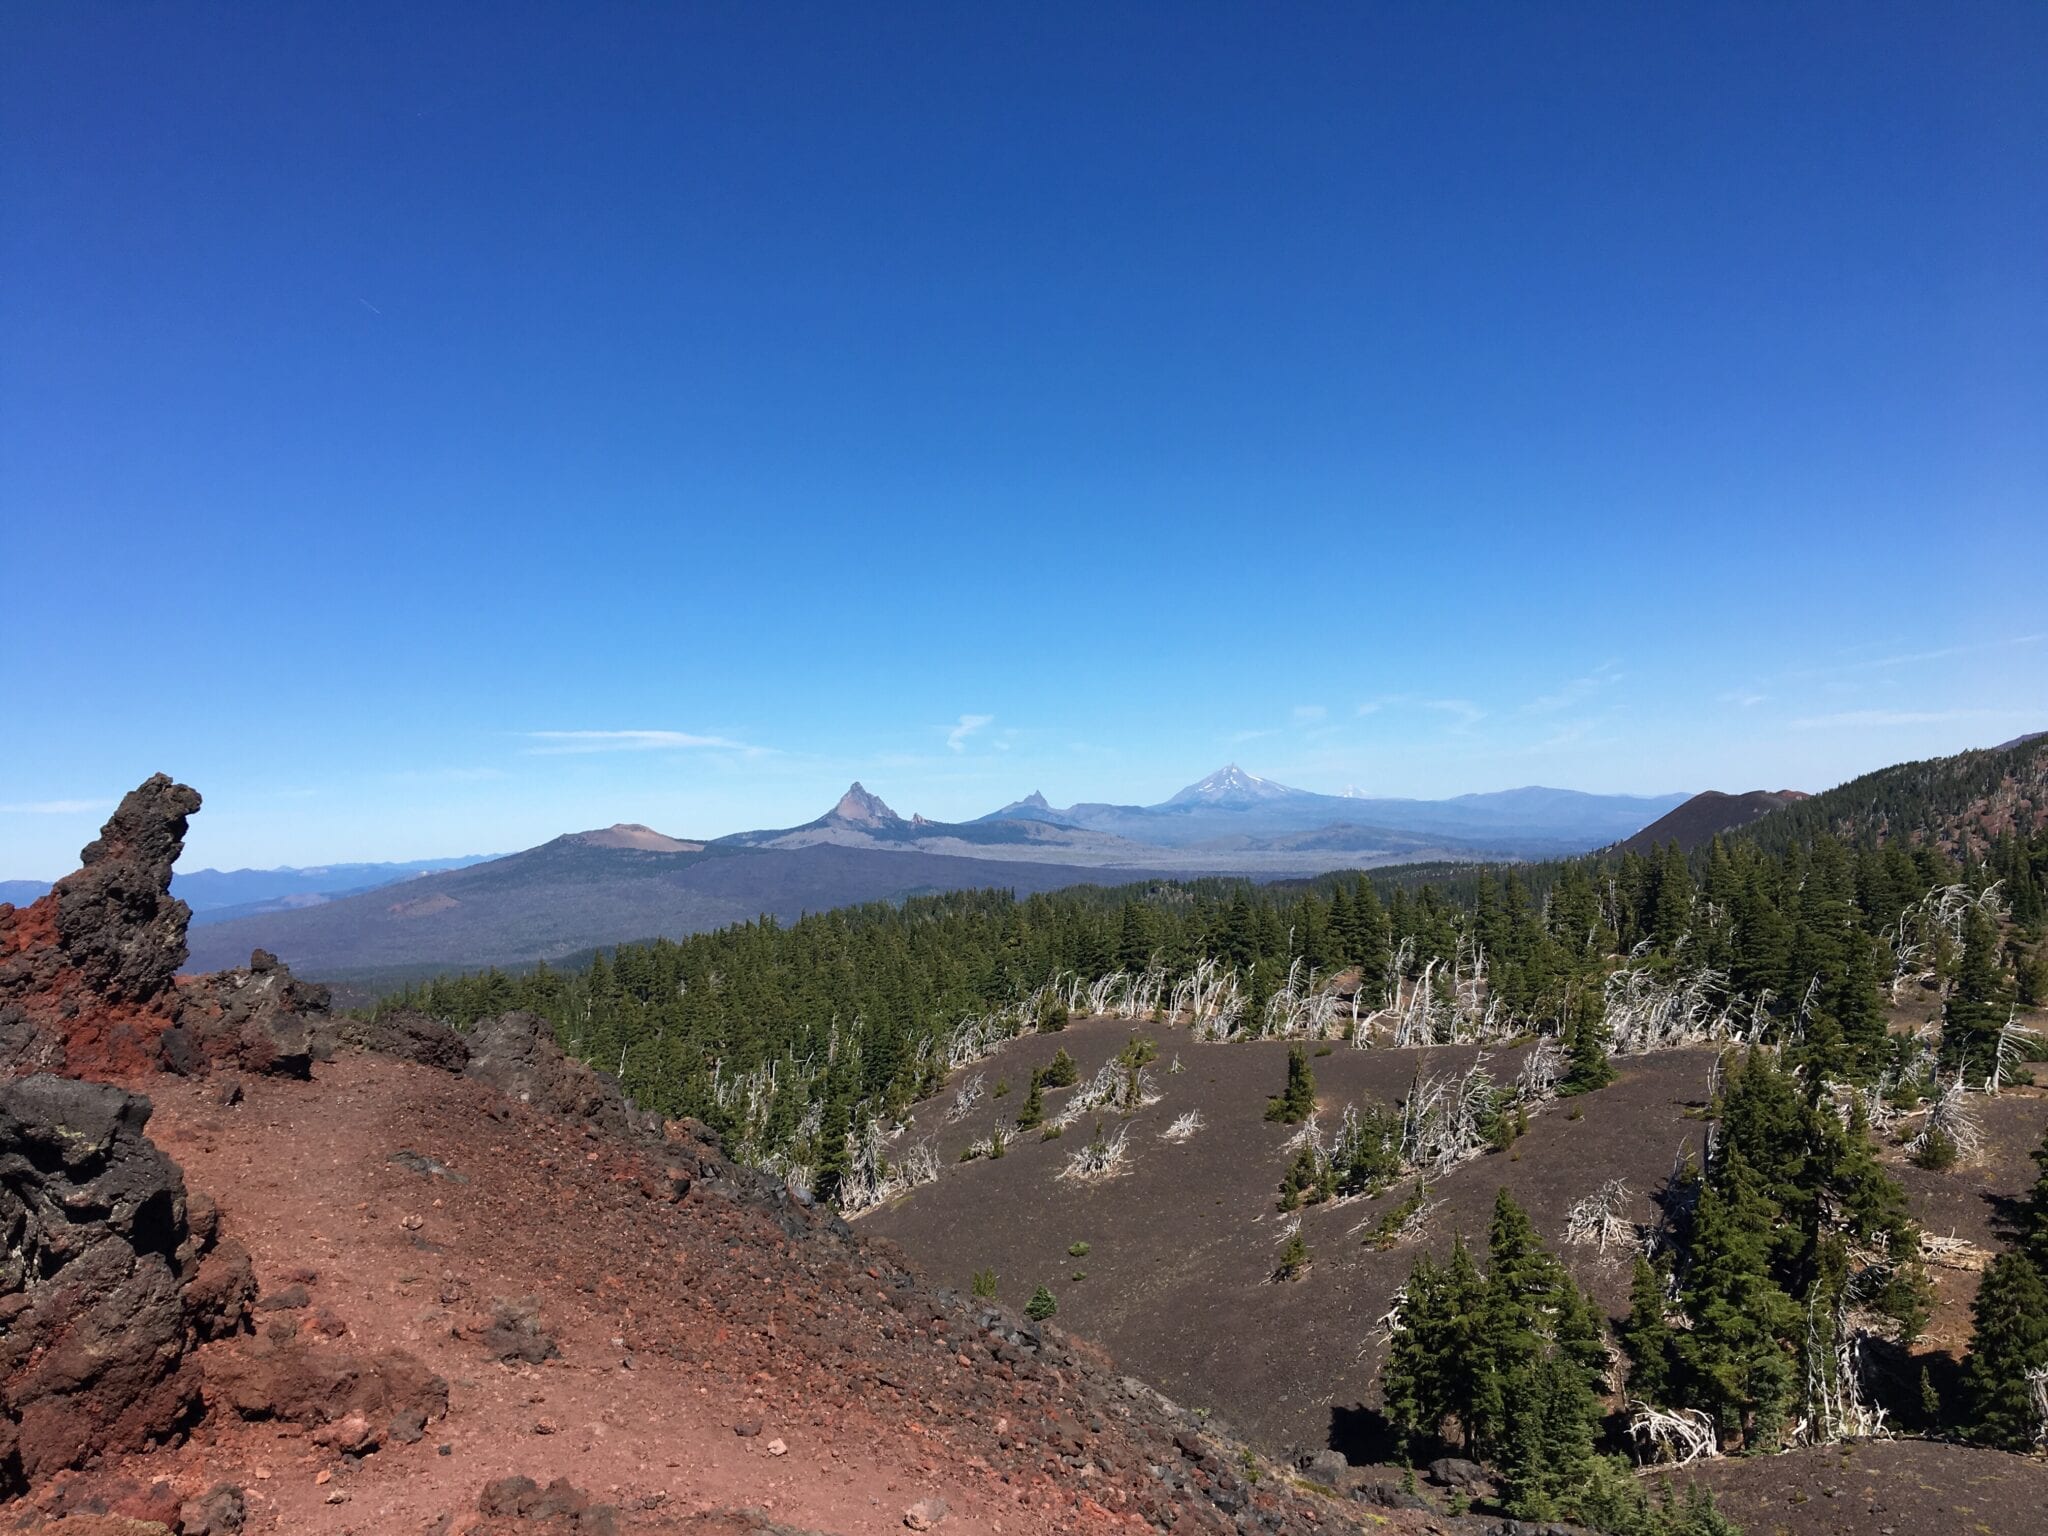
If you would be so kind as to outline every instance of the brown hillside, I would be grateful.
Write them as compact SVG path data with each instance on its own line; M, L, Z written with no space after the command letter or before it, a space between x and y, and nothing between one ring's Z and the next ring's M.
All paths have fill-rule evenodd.
M1714 837L1732 832L1783 806L1808 798L1805 792L1793 790L1757 791L1736 794L1704 790L1616 846L1620 851L1646 853L1674 842L1687 852L1710 843Z

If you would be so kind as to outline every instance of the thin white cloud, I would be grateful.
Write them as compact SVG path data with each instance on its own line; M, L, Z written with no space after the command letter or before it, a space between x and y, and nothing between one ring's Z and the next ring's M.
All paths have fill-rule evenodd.
M1420 707L1430 711L1449 715L1455 718L1461 726L1469 726L1484 718L1486 712L1471 701L1459 698L1446 698L1420 701Z
M1569 708L1603 689L1621 681L1624 676L1617 662L1607 661L1583 676L1573 679L1552 693L1540 696L1521 707L1524 713L1552 713Z
M1742 690L1730 690L1718 696L1720 702L1748 709L1767 701L1768 696L1760 693Z
M763 750L733 739L668 730L548 730L523 733L527 739L543 744L525 748L526 755L564 755L627 751L713 749L753 753Z
M1789 678L1813 678L1893 668L1998 650L2048 643L2048 632L2034 632L1983 642L1955 645L1915 652L1901 653L1866 660L1791 671L1783 675Z
M1895 727L1949 723L1967 720L2015 719L2028 718L2020 711L1973 708L1930 711L1868 709L1852 710L1795 719L1789 722L1792 727L1801 729Z
M965 751L969 739L992 723L996 717L989 714L962 714L955 725L947 729L946 744L951 751L958 753Z
M1367 717L1388 709L1408 707L1451 716L1458 721L1460 728L1469 727L1486 717L1486 711L1475 703L1463 698L1422 699L1408 694L1379 695L1356 706L1356 714L1360 717Z
M0 803L0 813L36 815L75 815L111 809L112 802L92 799L58 799L58 800Z
M1320 704L1296 705L1292 711L1292 719L1297 724L1309 724L1322 721L1327 717L1328 712L1326 707Z
M503 779L508 776L503 769L487 767L450 767L435 769L401 770L388 774L387 778L395 782L437 782L460 783L485 782Z

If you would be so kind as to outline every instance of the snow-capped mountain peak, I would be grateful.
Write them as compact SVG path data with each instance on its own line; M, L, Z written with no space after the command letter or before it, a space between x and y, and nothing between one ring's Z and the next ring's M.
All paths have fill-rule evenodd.
M1301 793L1288 787L1246 772L1233 762L1170 797L1169 804L1210 803L1240 803L1277 799Z

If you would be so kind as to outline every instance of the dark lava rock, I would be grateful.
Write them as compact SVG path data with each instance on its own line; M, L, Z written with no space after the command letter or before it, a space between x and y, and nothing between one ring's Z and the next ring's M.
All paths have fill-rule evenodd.
M316 1035L327 1022L331 994L326 987L299 981L274 955L256 949L248 969L213 973L183 985L177 1027L163 1038L163 1064L171 1070L193 1075L230 1065L250 1072L307 1078L316 1052Z
M373 1053L453 1073L462 1073L470 1063L471 1051L468 1041L447 1022L410 1010L398 1010L368 1020L344 1015L332 1018L319 1029L317 1038L327 1051L346 1049Z
M0 904L0 1069L102 1077L131 1077L155 1065L157 1040L176 1014L174 979L185 959L189 907L168 895L171 869L181 849L189 818L201 806L198 792L158 774L130 793L81 856L82 866L27 909Z
M478 1021L468 1036L470 1056L464 1074L543 1112L589 1123L614 1134L644 1138L661 1134L660 1117L634 1109L614 1078L566 1057L556 1043L551 1026L532 1013L517 1011Z
M107 1452L132 1448L179 1433L199 1406L198 1374L185 1360L200 1339L245 1327L253 1280L240 1250L215 1249L211 1204L188 1201L181 1170L145 1136L149 1101L110 1086L39 1075L0 1083L0 1254L0 1494Z

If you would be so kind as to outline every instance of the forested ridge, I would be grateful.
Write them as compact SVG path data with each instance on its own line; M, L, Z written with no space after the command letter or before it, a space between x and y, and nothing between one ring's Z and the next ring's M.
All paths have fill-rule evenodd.
M1599 1091L1627 1055L1681 1045L1721 1046L1704 1155L1671 1171L1640 1245L1629 1313L1613 1331L1626 1382L1610 1379L1605 1326L1504 1196L1486 1253L1420 1261L1388 1319L1387 1413L1418 1455L1460 1448L1496 1467L1510 1512L1647 1535L1726 1529L1708 1505L1659 1505L1621 1475L1609 1451L1683 1457L1839 1438L1891 1427L1957 1431L2017 1449L2048 1432L2048 1176L1985 1280L1968 1371L1946 1395L1905 1369L1930 1301L1920 1233L1879 1153L1886 1144L1935 1169L1972 1154L1981 1095L2027 1077L2043 1047L2021 1013L2048 1000L2048 819L2037 785L2046 743L1890 770L1782 810L1696 851L1613 852L1537 865L1400 868L1265 887L1227 880L944 895L622 946L579 970L444 977L383 1001L467 1021L517 1007L543 1014L573 1053L617 1075L644 1106L709 1121L740 1155L851 1211L938 1174L926 1148L895 1143L905 1116L958 1066L1082 1012L1184 1026L1201 1040L1285 1037L1358 1047L1537 1041L1517 1083L1497 1085L1478 1068L1352 1115L1327 1148L1309 1133L1281 1183L1283 1207L1418 1180L1402 1210L1421 1210L1425 1181L1505 1143L1548 1100ZM1142 1099L1142 1061L1131 1060L1063 1106L1118 1114ZM1315 1103L1301 1052L1273 1114L1299 1120ZM1017 1125L1035 1128L1042 1097L1073 1077L1035 1076Z

